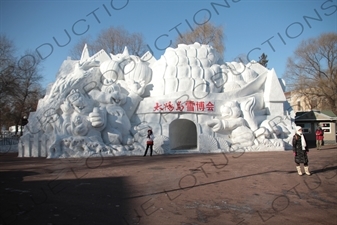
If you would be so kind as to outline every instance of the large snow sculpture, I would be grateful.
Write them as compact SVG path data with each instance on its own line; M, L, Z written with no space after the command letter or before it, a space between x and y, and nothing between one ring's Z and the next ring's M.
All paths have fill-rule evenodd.
M152 129L155 135L154 150L156 154L167 154L195 152L265 151L282 150L290 148L290 139L294 124L294 111L284 109L285 98L278 78L273 70L269 70L254 61L245 65L237 62L219 63L215 52L211 46L196 43L191 45L179 45L176 49L168 48L158 61L149 52L141 57L129 55L126 47L122 54L109 55L103 50L90 57L85 45L80 61L68 59L63 62L57 75L55 83L49 86L45 97L39 101L37 111L30 114L24 133L19 142L19 157L81 157L95 154L106 155L142 155L144 150L147 130Z

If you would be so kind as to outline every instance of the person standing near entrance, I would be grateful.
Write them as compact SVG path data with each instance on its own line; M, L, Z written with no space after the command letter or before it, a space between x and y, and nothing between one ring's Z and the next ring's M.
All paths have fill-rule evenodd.
M324 132L320 126L316 129L316 144L317 150L321 150L319 149L321 148L324 137Z
M149 148L150 148L150 155L151 157L153 152L154 136L152 130L148 130L148 133L146 141L147 141L146 143L147 147L146 145L146 150L144 154L144 158L145 157Z
M300 176L303 174L301 170L300 163L304 164L304 168L305 172L307 175L311 175L308 168L308 158L307 153L308 155L309 150L307 146L305 138L302 132L302 127L298 126L296 126L296 132L294 136L293 137L292 143L293 147L293 152L295 156L295 160L296 166L297 171Z

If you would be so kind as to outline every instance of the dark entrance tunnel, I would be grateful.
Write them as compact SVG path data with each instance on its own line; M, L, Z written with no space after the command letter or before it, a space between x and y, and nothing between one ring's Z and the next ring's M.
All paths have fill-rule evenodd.
M171 150L184 150L197 148L197 132L196 125L192 121L185 119L177 119L172 122L169 126L169 130L170 144Z

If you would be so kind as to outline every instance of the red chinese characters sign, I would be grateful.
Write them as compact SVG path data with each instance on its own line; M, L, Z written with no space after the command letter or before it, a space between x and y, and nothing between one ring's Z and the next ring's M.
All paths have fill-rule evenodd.
M204 113L210 112L214 112L215 110L215 106L214 102L210 101L197 101L189 100L187 101L174 101L160 102L156 102L153 108L154 113L155 112L195 112L193 113L202 112L206 112Z

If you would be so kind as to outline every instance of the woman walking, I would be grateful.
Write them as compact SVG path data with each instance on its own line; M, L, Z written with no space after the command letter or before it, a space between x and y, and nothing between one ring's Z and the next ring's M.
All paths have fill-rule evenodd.
M303 174L301 170L300 163L304 164L304 168L305 172L307 175L311 175L310 171L309 173L308 162L308 158L307 154L309 151L308 147L307 146L305 138L302 132L302 128L300 126L296 126L296 132L294 136L293 137L292 143L293 147L293 150L295 157L296 168L298 173L301 176Z

